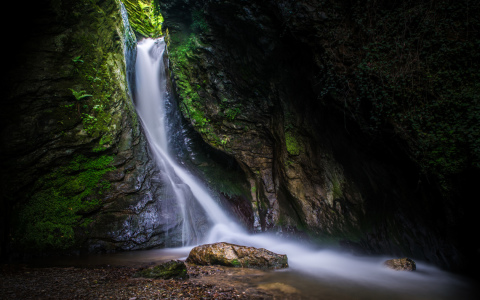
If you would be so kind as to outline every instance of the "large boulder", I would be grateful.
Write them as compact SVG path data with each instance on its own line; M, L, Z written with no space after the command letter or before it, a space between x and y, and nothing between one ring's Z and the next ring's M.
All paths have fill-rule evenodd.
M176 260L172 260L165 263L149 268L138 271L133 277L139 277L161 279L184 279L188 278L186 266L184 262Z
M273 269L288 268L288 260L286 255L274 253L263 248L259 248L243 246L222 242L218 243L201 245L192 249L186 261L186 262L199 265L220 265L232 267L237 267L263 269Z
M401 258L399 259L394 259L388 260L384 262L384 265L394 270L403 271L415 271L416 269L416 262L409 258Z

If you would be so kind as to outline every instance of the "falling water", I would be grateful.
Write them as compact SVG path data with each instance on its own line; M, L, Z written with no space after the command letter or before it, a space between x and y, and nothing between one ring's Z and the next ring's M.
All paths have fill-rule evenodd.
M135 67L136 71L135 82L135 105L151 150L159 167L162 171L166 182L172 189L180 210L182 222L182 244L186 245L200 242L202 237L194 221L194 217L197 212L193 211L194 204L197 203L203 208L212 224L220 224L233 228L238 228L237 224L230 220L204 188L182 167L176 163L169 151L166 126L165 100L166 96L166 75L163 57L165 49L165 42L162 38L157 40L145 39L139 42L137 46L137 54Z
M166 76L163 56L165 44L163 39L145 39L138 43L136 62L136 82L135 105L150 147L159 167L163 171L165 180L172 190L178 203L182 221L182 244L191 246L177 250L180 257L194 245L203 242L209 243L221 241L266 248L279 253L287 253L289 261L289 273L294 279L298 281L298 271L305 280L316 280L324 283L334 281L345 287L347 283L375 289L383 289L397 293L401 292L396 299L409 298L413 295L420 296L420 299L428 299L432 296L439 299L451 299L450 296L456 296L457 290L467 287L458 278L429 265L417 262L418 272L409 274L388 270L381 265L385 258L357 257L328 250L311 249L307 246L269 235L249 235L227 216L202 186L194 177L176 162L169 150L167 137L165 105L166 91ZM202 236L202 232L197 232L193 216L198 212L191 210L195 201L201 206L209 219L211 227L208 236Z

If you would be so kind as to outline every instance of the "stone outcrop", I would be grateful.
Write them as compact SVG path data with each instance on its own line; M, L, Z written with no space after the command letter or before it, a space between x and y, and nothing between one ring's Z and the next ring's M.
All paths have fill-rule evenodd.
M475 225L475 210L469 209L478 179L478 111L476 102L478 59L469 59L478 38L474 33L475 19L464 18L463 9L478 10L478 3L463 7L461 2L444 1L428 5L417 1L404 1L404 7L388 1L375 1L365 6L343 1L261 1L159 0L168 30L173 83L168 93L178 95L179 103L171 96L169 107L179 107L189 124L176 119L186 136L173 131L171 136L175 150L218 196L225 207L231 207L253 231L274 231L299 237L299 231L369 253L406 254L447 267L458 266L477 255L478 241L472 241L469 232ZM174 217L179 208L162 183L162 172L151 159L127 92L124 31L117 1L36 1L21 8L25 30L14 29L6 19L4 40L13 42L8 45L2 82L1 159L0 255L22 248L58 250L71 247L97 251L127 250L181 244L181 220ZM208 227L201 214L195 222L199 229ZM4 11L18 11L4 6ZM201 144L199 136L210 145Z
M133 249L164 244L158 237L167 231L175 232L175 221L164 226L156 223L151 214L160 208L151 199L162 193L161 186L151 186L152 178L159 177L159 171L147 153L147 146L141 132L128 91L124 36L125 32L118 1L42 1L25 7L25 22L28 28L10 57L6 72L9 76L3 82L9 86L4 92L6 99L2 103L1 133L2 187L2 231L9 237L0 244L19 249L33 248L46 251L57 251L73 247L100 251L120 249ZM141 226L141 231L134 228L133 224Z
M416 262L409 258L401 258L399 259L391 259L384 262L384 265L389 268L394 270L401 271L415 271L416 269Z
M23 9L25 32L8 31L7 40L20 41L10 48L2 82L3 90L1 129L1 252L1 256L24 251L63 251L71 249L98 251L130 250L158 246L173 246L181 243L181 228L175 215L179 208L172 197L156 201L167 194L161 183L161 172L148 155L148 148L140 128L128 90L127 77L132 75L125 58L125 30L118 1L67 1L41 1L29 4ZM199 219L198 228L203 227Z
M127 81L133 78L135 58L135 36L130 29L125 30L119 1L81 1L66 0L34 2L23 9L25 32L20 39L17 31L9 30L5 39L19 42L8 48L8 56L2 78L3 93L1 127L1 190L0 256L31 251L86 251L95 252L142 249L156 247L174 247L182 244L182 220L178 217L180 208L172 192L164 187L162 171L151 158L130 97L136 87ZM171 92L168 100L169 118L173 124L169 133L174 150L184 159L193 173L197 165L215 176L223 179L217 198L233 211L242 212L245 224L251 224L251 209L246 198L243 175L233 159L218 151L214 154L191 128L187 127L175 112L176 103ZM208 229L208 223L201 209L193 202L188 204L197 212L192 223L200 233ZM149 25L136 35L152 35L160 30L159 23L153 27ZM130 1L126 4L129 9L138 11L138 1ZM217 181L206 182L210 189L218 186ZM137 23L142 21L136 16Z
M187 279L188 277L187 272L187 268L184 262L176 260L171 260L173 261L166 262L153 267L147 268L139 271L135 273L134 277L139 277L159 279Z
M192 249L186 261L188 263L200 265L219 265L231 267L253 268L260 269L279 269L288 267L288 259L286 255L274 253L265 249L261 248L250 247L221 242L221 243L208 244L198 246Z
M396 52L394 26L387 31L380 24L396 24L402 21L402 9L385 1L378 2L367 9L347 1L328 2L316 1L243 1L176 0L160 2L171 37L169 50L174 81L184 116L209 144L235 158L245 173L250 186L255 231L275 231L296 236L300 228L321 239L336 240L346 247L371 253L407 254L446 266L459 265L466 261L459 254L472 255L479 246L472 246L466 233L473 224L462 217L466 214L475 219L467 208L468 191L475 193L471 186L479 174L478 168L468 168L458 178L458 190L446 197L439 186L446 182L424 172L427 165L438 169L443 159L438 157L422 161L439 150L424 151L440 140L430 135L430 125L423 127L424 116L415 115L421 108L396 109L402 106L394 100L389 116L383 105L398 96L386 84L381 91L379 81L386 82L400 74L387 68L394 61L396 66L423 74L417 60L410 60ZM474 154L457 140L456 146L443 152L471 153L469 157L446 166L452 170L473 158ZM368 32L376 32L392 44L381 58L376 55L375 36ZM412 87L416 95L404 103L417 103L418 91L424 91L425 84ZM408 1L412 11L420 12L426 8L414 1ZM420 23L410 24L415 32L424 32L428 25L418 28ZM429 48L423 48L425 55L437 55ZM395 97L378 99L384 92ZM432 9L442 11L446 2ZM471 106L473 97L465 95ZM460 21L459 15L448 15ZM468 32L462 22L462 33ZM428 144L420 144L425 136ZM449 116L439 117L446 121Z

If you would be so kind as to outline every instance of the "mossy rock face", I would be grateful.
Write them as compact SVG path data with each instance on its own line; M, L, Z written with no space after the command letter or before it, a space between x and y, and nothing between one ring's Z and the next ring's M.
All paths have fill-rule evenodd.
M38 180L35 187L36 191L31 197L29 203L20 209L16 223L16 242L24 247L40 250L53 249L67 249L75 244L75 230L79 227L86 228L93 220L84 216L101 208L100 199L105 191L110 188L110 182L101 179L105 173L115 170L112 166L113 156L102 156L98 158L88 158L79 154L69 164L43 176Z
M140 131L133 104L128 94L127 71L130 60L124 56L126 49L135 43L122 21L121 6L119 0L93 1L62 1L48 0L21 9L27 28L35 28L35 34L22 39L22 46L9 53L9 63L5 71L5 99L2 103L2 111L7 113L1 119L1 166L0 183L2 191L0 215L0 252L9 251L16 253L60 252L67 253L81 249L87 251L100 251L129 250L165 246L164 232L169 231L168 239L176 242L181 233L171 233L174 221L151 216L149 206L159 210L156 202L149 199L161 199L162 187L151 188L150 179L157 174L156 164L146 154L146 143ZM162 212L173 207L170 202L162 207Z
M399 259L393 259L385 261L384 264L387 267L394 270L401 271L415 271L416 269L416 262L409 258L401 258Z
M243 246L222 242L219 243L209 244L198 246L192 249L186 261L189 263L200 265L221 265L231 267L236 267L262 269L279 269L288 267L288 259L286 255L282 254L277 254L263 248L258 248Z
M299 155L301 151L301 147L300 144L294 135L290 132L286 132L285 135L286 148L289 155L297 156Z
M461 212L460 199L469 199L468 192L474 184L457 184L463 182L473 183L478 176L478 122L472 122L479 111L474 101L478 84L473 47L478 39L471 29L477 22L464 17L464 11L478 11L478 4L448 1L429 3L410 1L393 4L387 1L354 4L343 1L207 1L203 7L182 0L160 1L171 37L169 51L176 90L184 116L210 145L235 157L244 170L250 184L255 231L266 231L288 226L302 230L321 240L344 239L367 247L377 253L404 253L449 267L459 256L438 255L444 251L459 252L453 245L458 241L469 249L471 240L466 234L444 234L453 222L464 233L473 225L473 210ZM196 11L202 12L207 26L194 26ZM437 200L451 189L453 197ZM400 29L407 20L409 33ZM425 231L434 238L424 240Z
M151 278L160 279L184 279L188 278L186 265L183 261L173 260L168 262L149 268L138 271L134 276L137 277Z
M155 38L162 35L162 28L163 18L160 12L158 7L153 0L124 0L123 3L128 13L130 23L136 33L144 37L148 37Z

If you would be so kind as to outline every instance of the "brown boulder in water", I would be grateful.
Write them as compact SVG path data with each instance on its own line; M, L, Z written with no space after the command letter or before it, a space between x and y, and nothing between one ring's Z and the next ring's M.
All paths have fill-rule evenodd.
M416 269L416 264L412 259L408 258L402 258L398 259L393 259L385 261L383 264L389 268L400 271L415 271Z
M273 269L288 268L288 260L286 255L274 253L263 248L258 248L243 246L222 242L218 243L201 245L192 249L186 261L186 262L199 265L220 265L232 267L237 267L263 269Z

